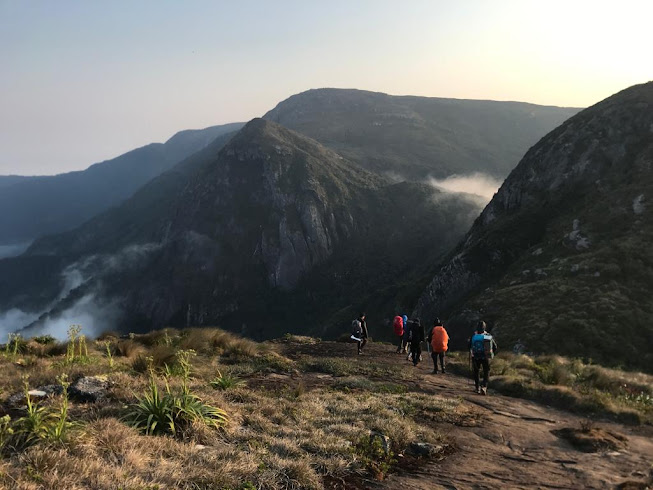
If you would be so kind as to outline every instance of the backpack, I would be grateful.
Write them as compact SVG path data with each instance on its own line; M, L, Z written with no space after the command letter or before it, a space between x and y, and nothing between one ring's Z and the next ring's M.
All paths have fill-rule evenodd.
M354 319L356 320L353 320L351 325L352 331L352 335L355 337L360 338L362 335L362 327L361 323L358 319Z
M401 316L396 316L394 319L393 326L395 334L399 336L403 336L404 330L404 324L403 320Z
M472 355L474 359L491 359L495 356L492 347L492 336L488 334L475 334L472 338L471 345Z

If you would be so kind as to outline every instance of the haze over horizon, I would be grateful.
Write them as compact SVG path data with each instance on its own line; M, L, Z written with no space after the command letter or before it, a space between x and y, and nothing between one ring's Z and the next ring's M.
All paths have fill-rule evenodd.
M493 3L475 0L453 5L444 1L417 0L401 4L390 1L330 2L328 6L296 1L197 2L178 4L115 1L110 4L32 1L0 1L0 61L4 76L0 78L0 174L45 175L80 169L151 142L164 141L177 131L251 119L262 115L285 98L308 89L324 87L353 88L403 95L519 101L547 105L585 107L632 85L653 79L653 65L648 63L648 23L653 14L653 3L646 1L601 2L578 1L571 3L554 1L538 4L509 0Z

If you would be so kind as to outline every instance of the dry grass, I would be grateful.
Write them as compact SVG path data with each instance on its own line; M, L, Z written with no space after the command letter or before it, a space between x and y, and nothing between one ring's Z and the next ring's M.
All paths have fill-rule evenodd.
M65 364L62 358L35 357L34 365L22 368L11 359L0 358L0 382L4 388L3 397L21 389L22 374L30 374L30 386L54 383L58 374L67 373L70 380L84 375L105 374L113 384L109 396L103 403L84 405L71 403L70 416L78 425L67 444L55 446L39 444L22 452L9 454L0 467L0 482L5 488L28 489L106 489L127 488L154 489L242 488L248 482L255 488L267 489L322 488L324 475L346 478L367 472L365 456L359 453L358 442L369 437L370 431L379 431L390 437L393 453L402 453L413 440L441 443L445 438L427 424L445 413L464 415L459 402L434 396L381 389L381 381L373 385L379 389L347 393L322 386L305 386L300 378L289 386L269 385L252 388L240 386L226 391L215 390L208 384L218 370L248 373L259 378L271 373L298 373L298 365L275 350L215 329L192 329L187 332L154 333L121 340L111 339L115 346L114 367L109 369L107 356L101 351L92 352L85 364ZM229 414L228 424L219 431L198 423L191 425L177 438L144 436L121 422L126 407L147 389L149 379L132 368L136 362L150 355L159 366L173 360L178 349L195 350L189 388L206 403L222 408ZM172 390L178 390L182 380L174 375L167 380ZM350 370L352 366L336 363L335 369Z

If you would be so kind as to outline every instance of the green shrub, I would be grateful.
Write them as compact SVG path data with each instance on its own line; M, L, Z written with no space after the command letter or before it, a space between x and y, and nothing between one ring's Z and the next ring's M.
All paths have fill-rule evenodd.
M4 452L6 447L8 446L13 437L14 431L11 425L11 419L9 415L5 415L2 417L0 417L0 454Z
M21 448L25 448L34 444L39 440L48 438L47 437L53 422L53 416L46 406L40 406L37 402L32 400L27 379L24 379L24 392L26 400L26 414L16 420L14 427L15 443L16 447Z
M57 378L63 389L60 408L58 413L53 415L51 419L52 423L48 428L46 437L49 441L61 443L65 441L69 431L74 425L73 423L68 420L68 388L70 384L67 379L66 373Z
M219 408L203 403L201 399L191 392L188 383L192 367L189 359L194 355L194 351L188 350L182 350L177 353L177 361L182 378L182 385L179 393L172 393L166 376L165 381L165 390L162 395L156 383L152 357L146 358L147 368L150 375L149 391L141 397L137 397L137 403L131 405L123 419L127 424L149 435L178 435L195 423L200 423L209 427L217 429L226 423L228 414Z
M241 380L237 377L232 375L229 373L222 373L218 370L216 377L208 383L214 388L221 390L226 390L239 387L245 384L243 380Z
M38 343L43 345L47 345L52 344L56 342L56 340L53 336L49 335L41 335L43 336L39 336L33 337L33 340Z

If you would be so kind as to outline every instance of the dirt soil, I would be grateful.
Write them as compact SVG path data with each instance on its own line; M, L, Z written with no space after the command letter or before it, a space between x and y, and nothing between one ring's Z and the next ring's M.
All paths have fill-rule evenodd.
M477 411L479 415L474 424L437 423L436 428L451 437L456 451L439 460L426 460L400 468L381 482L371 480L343 481L331 488L442 489L498 489L545 488L568 489L611 488L652 488L649 472L653 463L653 440L651 427L626 426L605 420L592 420L592 429L602 436L608 434L620 443L618 450L607 449L596 452L582 452L566 439L557 434L573 431L587 425L587 420L582 417L522 399L503 396L493 391L491 385L487 396L477 395L469 378L451 374L431 374L434 365L424 352L424 361L415 367L389 345L369 343L363 355L357 357L355 344L323 342L314 345L288 344L281 349L289 358L300 359L305 356L350 358L362 363L370 362L399 364L417 373L415 380L404 382L410 391L419 391L437 396L461 399L465 405ZM332 383L336 379L330 375L306 373L301 381L307 386Z

